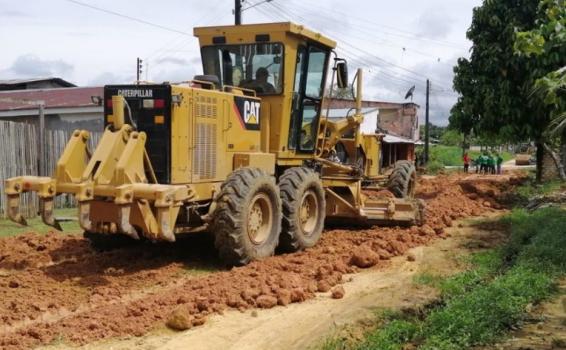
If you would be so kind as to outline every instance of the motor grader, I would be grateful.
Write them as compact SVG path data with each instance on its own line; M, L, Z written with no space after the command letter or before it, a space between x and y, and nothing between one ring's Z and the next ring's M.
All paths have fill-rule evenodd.
M105 86L103 96L105 127L101 140L93 151L87 147L89 132L82 130L75 130L57 163L53 177L22 176L8 179L5 185L10 219L25 226L26 220L19 212L19 197L24 192L36 191L40 201L40 212L43 223L61 229L53 211L54 197L63 194L73 194L78 204L78 220L82 229L91 236L120 235L152 241L176 241L176 235L207 231L212 233L220 256L227 264L240 265L272 255L276 249L289 252L311 247L319 240L326 219L339 218L359 222L393 224L416 224L420 218L420 204L410 196L414 190L414 170L407 164L401 164L392 181L398 199L387 196L367 197L363 192L363 184L385 184L389 179L380 173L379 160L380 136L360 134L362 82L361 69L356 76L357 95L355 111L343 119L332 123L323 107L327 77L341 87L349 86L346 62L336 57L334 41L294 23L262 24L194 28L200 44L204 74L186 82L156 84L139 82L135 84ZM340 141L350 153L350 163L334 159L333 150Z

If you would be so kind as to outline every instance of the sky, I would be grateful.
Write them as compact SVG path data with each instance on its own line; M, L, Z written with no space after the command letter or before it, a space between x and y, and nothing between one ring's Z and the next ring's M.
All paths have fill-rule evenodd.
M2 48L0 59L0 79L57 76L81 86L96 86L115 83L130 83L135 80L137 56L145 62L142 78L156 82L189 80L202 71L197 39L192 36L192 28L196 26L227 25L233 23L233 0L163 0L159 1L91 0L0 0L0 41ZM243 23L290 21L302 24L337 41L337 53L348 60L350 75L359 67L364 69L364 98L381 101L402 102L408 89L415 85L414 102L421 106L420 117L424 117L426 79L431 80L430 121L438 125L448 124L449 110L458 98L452 89L453 68L459 57L468 57L471 44L465 37L471 22L473 7L481 5L482 0L348 0L272 0L261 4L262 0L244 0ZM100 11L87 6L92 6L106 11Z

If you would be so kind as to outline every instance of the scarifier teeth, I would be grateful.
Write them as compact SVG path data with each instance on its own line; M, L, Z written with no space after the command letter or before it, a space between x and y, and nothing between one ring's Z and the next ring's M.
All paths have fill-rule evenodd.
M62 232L62 228L57 220L55 219L53 211L53 198L45 198L40 200L40 209L42 220L45 224L54 228Z
M166 240L170 242L174 242L176 239L171 226L169 218L170 213L169 212L169 208L159 208L158 211L158 215L159 215L158 219L160 224L160 228L161 236Z
M81 228L86 231L91 231L92 229L92 223L90 219L90 203L86 202L80 202L79 205L79 223Z
M8 195L8 216L10 220L24 226L27 226L27 222L23 216L21 214L19 210L19 203L20 201L19 194L15 195Z
M125 234L136 240L139 240L139 236L136 231L134 227L130 224L129 220L130 216L130 210L131 208L129 204L125 205L122 205L119 210L119 218L118 222L119 230L120 231Z

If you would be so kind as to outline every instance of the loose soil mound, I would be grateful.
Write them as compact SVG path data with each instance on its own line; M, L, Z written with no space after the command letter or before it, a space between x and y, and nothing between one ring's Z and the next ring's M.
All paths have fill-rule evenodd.
M404 254L408 249L444 237L444 227L451 226L454 219L478 215L501 208L497 196L509 190L516 177L464 178L459 174L419 181L418 197L426 201L426 226L406 228L374 228L361 230L337 229L325 232L318 246L299 253L281 255L229 270L219 269L211 242L206 235L189 237L174 244L139 244L104 252L95 251L82 237L52 233L45 235L30 233L0 240L0 349L24 349L62 339L77 345L110 337L141 336L152 329L166 325L183 329L203 324L208 316L232 309L266 308L300 302L315 296L315 292L328 292L343 281L343 275L372 266L384 266L392 256ZM334 296L339 297L340 288L334 288Z

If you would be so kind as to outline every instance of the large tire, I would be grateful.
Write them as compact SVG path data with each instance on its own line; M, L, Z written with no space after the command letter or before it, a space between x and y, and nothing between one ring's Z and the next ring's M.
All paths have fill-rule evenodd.
M222 260L229 265L245 265L251 261L261 259L273 255L278 242L281 229L281 202L278 188L273 177L268 175L260 169L252 168L243 168L234 171L222 185L217 201L217 207L213 215L212 226L212 231L215 237L215 245Z
M279 249L286 252L293 252L314 246L320 238L324 225L326 210L324 191L319 177L313 170L303 167L294 167L286 170L280 178L279 183L281 194L283 212L282 229L279 242Z
M396 162L396 163L392 173L390 175L387 187L397 198L413 198L415 193L416 181L416 170L414 164L409 161L404 160Z

